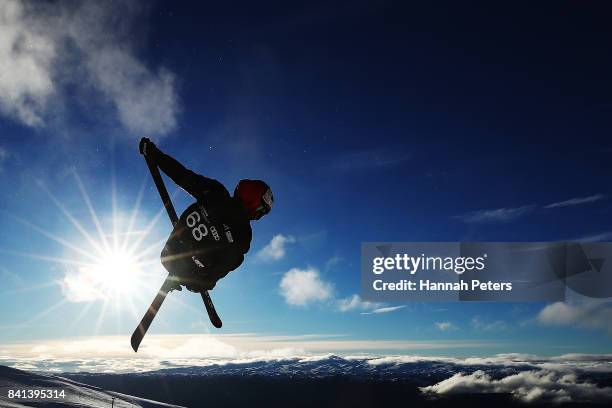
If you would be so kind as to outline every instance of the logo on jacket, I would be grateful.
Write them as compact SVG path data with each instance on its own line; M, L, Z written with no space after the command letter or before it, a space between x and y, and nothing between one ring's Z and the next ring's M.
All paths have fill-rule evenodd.
M210 231L212 235L216 242L220 240L220 237L216 229L212 224L209 228Z
M223 225L226 237L229 243L233 243L234 241L232 236L231 231L228 225L224 224Z

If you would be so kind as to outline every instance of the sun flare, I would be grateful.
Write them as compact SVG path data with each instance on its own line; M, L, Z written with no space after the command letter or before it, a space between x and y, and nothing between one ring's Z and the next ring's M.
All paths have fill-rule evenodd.
M151 233L160 215L162 210L148 222L142 220L139 213L139 207L145 185L144 180L130 214L120 211L117 204L114 181L111 186L111 214L101 219L94 209L93 203L77 173L73 172L78 187L90 216L89 221L82 217L76 218L54 194L41 183L41 188L79 234L70 238L59 236L36 226L25 220L19 220L66 248L65 257L41 256L34 256L64 264L64 275L58 282L61 286L66 300L72 302L92 302L98 300L104 301L105 305L109 302L115 306L130 305L133 299L138 296L147 285L145 272L150 275L151 265L157 258L152 255L159 247L160 242L149 243L147 238L154 238Z
M125 251L118 250L109 252L104 254L99 263L91 266L92 272L101 286L101 290L110 294L123 294L133 292L139 282L138 277L140 273L140 268L135 258Z
M142 274L141 268L135 257L123 250L111 250L103 253L97 261L80 265L74 270L66 274L62 283L66 293L70 295L72 301L88 301L98 299L108 300L127 295L133 295L141 284Z

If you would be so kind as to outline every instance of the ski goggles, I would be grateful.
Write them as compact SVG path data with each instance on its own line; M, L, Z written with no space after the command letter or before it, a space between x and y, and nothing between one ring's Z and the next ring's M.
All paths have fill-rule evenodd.
M257 207L256 212L260 217L270 212L272 208L274 199L272 193L270 189L268 189L264 195L262 197L261 203L259 207Z

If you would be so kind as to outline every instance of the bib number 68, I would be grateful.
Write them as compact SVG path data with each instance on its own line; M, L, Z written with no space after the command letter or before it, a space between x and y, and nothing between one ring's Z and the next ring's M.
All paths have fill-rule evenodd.
M202 223L198 224L201 219L199 214L196 210L187 216L186 221L187 226L192 229L192 234L195 240L199 241L208 234L208 230L206 226Z

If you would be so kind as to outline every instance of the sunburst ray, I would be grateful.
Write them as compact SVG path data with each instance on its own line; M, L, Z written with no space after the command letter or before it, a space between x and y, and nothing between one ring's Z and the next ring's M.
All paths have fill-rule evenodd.
M93 222L97 230L99 236L105 248L108 252L111 249L98 217L94 209L89 196L82 181L77 172L73 170L73 174L77 183L83 199L85 202Z
M68 211L62 203L60 203L50 190L45 187L43 183L38 183L41 187L48 195L53 202L64 215L70 222L82 235L96 252L103 255L104 251L101 247L91 236L72 214Z

